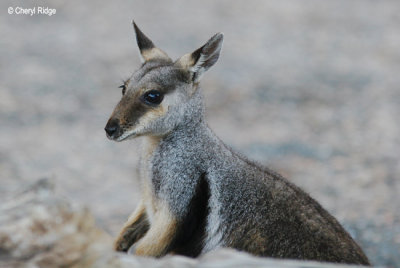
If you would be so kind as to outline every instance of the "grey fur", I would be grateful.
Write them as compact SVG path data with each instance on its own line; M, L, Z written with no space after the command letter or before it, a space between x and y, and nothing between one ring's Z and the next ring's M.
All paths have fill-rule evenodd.
M110 120L126 121L126 125L121 127L124 131L133 133L130 137L145 135L159 138L159 142L155 147L148 159L144 159L141 163L149 177L141 173L142 182L151 184L153 198L165 202L178 222L183 224L188 222L193 209L191 205L202 177L207 186L208 197L203 206L207 206L205 224L197 228L204 228L202 237L197 244L200 249L197 253L187 254L194 256L221 247L230 247L249 252L256 255L283 258L303 259L360 264L369 264L367 257L340 224L313 199L303 191L276 173L251 161L237 153L227 146L210 130L205 121L202 93L198 83L199 76L194 75L190 64L177 66L171 62L149 60L138 71L133 74L128 84L128 90L114 112ZM124 115L130 103L134 103L134 98L139 98L137 92L144 88L158 88L166 90L164 102L168 103L167 112L163 115L152 120L135 132L137 125ZM203 59L210 59L214 62L201 62L209 69L217 60L222 42L222 34L208 41L218 42L210 52L216 55L205 55ZM171 251L177 252L181 242L174 240L161 255ZM151 225L153 211L147 210ZM152 108L148 108L144 114L152 113ZM178 230L176 237L184 236ZM199 59L201 54L192 57ZM118 140L118 136L111 139Z

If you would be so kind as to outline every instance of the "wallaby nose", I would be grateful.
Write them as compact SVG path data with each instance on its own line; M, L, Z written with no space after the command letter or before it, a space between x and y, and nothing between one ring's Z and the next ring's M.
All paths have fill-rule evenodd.
M107 124L105 128L105 130L107 134L109 137L113 137L115 133L117 133L120 127L119 125L119 121L116 119L110 119Z

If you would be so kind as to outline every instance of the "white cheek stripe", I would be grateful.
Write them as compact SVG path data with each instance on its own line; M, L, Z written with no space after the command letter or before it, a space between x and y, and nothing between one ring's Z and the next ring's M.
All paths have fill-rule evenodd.
M115 140L119 141L122 141L128 137L129 136L135 134L135 130L131 130L126 132Z
M139 120L139 122L136 127L137 128L131 129L123 133L117 140L118 141L122 141L130 136L134 136L138 134L142 134L142 132L145 128L145 124L143 124L142 120ZM148 123L150 122L145 122Z

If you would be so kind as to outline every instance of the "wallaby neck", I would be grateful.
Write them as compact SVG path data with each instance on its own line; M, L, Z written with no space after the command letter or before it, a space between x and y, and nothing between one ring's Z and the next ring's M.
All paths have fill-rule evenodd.
M176 127L175 131L179 131L187 129L193 129L197 128L200 123L204 122L205 112L204 104L203 100L202 91L199 85L194 85L194 91L187 103L185 103L185 107L182 120Z
M170 139L171 137L178 136L182 137L187 136L203 127L205 120L205 111L201 89L197 84L194 88L194 92L186 103L182 104L181 109L180 118L174 128L170 132L163 135L163 139Z

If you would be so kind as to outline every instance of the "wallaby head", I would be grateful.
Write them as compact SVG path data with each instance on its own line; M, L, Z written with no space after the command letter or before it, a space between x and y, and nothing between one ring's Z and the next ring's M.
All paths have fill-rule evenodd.
M155 46L151 40L133 23L142 64L122 86L122 97L113 112L105 128L108 138L117 141L144 135L160 136L170 132L177 126L182 123L184 119L195 107L190 107L199 104L190 100L199 96L195 93L203 73L217 62L223 42L223 33L217 33L202 46L193 52L185 55L174 61L163 51Z

